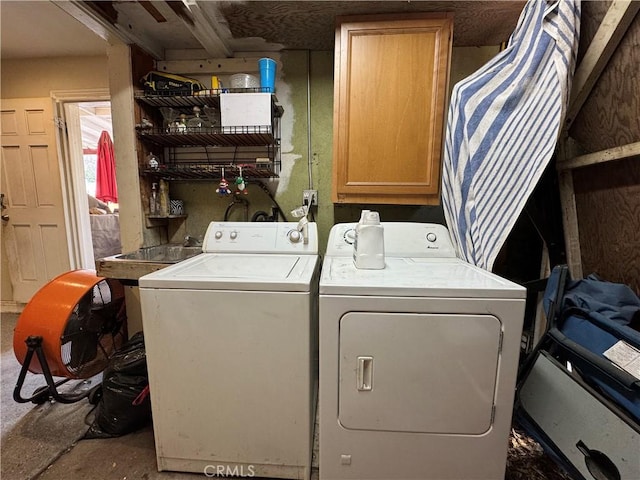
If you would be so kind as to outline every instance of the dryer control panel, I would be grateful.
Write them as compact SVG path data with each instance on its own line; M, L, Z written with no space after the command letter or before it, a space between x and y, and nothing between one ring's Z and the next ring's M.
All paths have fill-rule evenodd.
M381 222L384 230L385 257L421 258L453 258L457 256L446 227L440 224L400 222ZM355 228L358 223L341 223L333 226L331 230L328 242L326 256L352 256L355 237Z
M307 254L318 254L318 242L317 225L313 222L304 223L290 222L211 222L205 235L202 251L209 253L249 253L282 254L296 253Z

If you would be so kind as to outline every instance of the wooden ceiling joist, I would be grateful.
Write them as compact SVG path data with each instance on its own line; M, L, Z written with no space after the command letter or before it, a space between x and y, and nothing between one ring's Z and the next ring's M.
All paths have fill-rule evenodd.
M178 15L181 19L191 30L193 35L200 43L207 53L212 58L218 58L233 57L233 52L222 39L217 30L217 23L214 19L209 17L201 8L195 0L188 0L184 2L184 8L189 17L182 15Z
M138 2L155 20L159 23L164 23L168 20L158 10L151 1L143 0L139 0Z

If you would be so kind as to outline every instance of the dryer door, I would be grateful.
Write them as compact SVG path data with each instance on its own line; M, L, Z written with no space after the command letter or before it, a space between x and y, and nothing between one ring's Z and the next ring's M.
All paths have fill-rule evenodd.
M493 315L431 314L351 312L342 316L340 324L340 356L339 419L342 426L349 429L454 434L484 434L492 426L495 391L500 352L501 322Z

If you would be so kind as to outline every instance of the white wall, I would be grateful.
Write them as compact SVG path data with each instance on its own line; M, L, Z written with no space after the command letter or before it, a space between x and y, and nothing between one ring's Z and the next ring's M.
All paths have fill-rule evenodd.
M11 60L4 60L0 62L0 81L1 89L0 94L2 99L49 97L52 90L72 90L109 88L108 79L107 57L75 57ZM13 301L13 295L9 275L4 240L0 237L0 254L2 258L0 301Z
M1 98L32 98L49 96L52 90L66 90L108 88L107 56L93 57L68 57L18 60L4 60L0 62Z

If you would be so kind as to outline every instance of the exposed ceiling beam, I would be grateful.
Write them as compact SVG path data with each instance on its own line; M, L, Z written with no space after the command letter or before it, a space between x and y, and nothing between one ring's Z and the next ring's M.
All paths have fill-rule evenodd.
M151 1L139 0L138 2L155 20L159 23L163 23L168 20L158 10Z
M227 58L192 60L183 60L161 61L157 62L157 69L166 72L179 72L184 75L196 75L201 74L214 75L226 75L238 73L258 73L258 61L260 57L240 57L236 58Z
M575 73L574 77L569 106L566 117L565 129L569 129L588 97L597 81L636 15L640 9L640 2L629 0L613 0L590 45Z
M56 5L80 22L96 34L111 44L123 43L128 44L135 44L157 59L162 59L164 55L164 48L156 42L134 28L128 28L107 17L95 8L91 6L91 2L87 2L74 0L52 0Z
M205 13L196 0L183 0L183 3L189 15L178 15L181 19L191 30L193 35L201 44L211 58L221 58L233 56L233 52L222 38L216 19L211 17Z
M117 41L126 41L126 39L113 25L82 1L66 0L52 0L52 3L59 7L88 28L101 38L110 43Z

